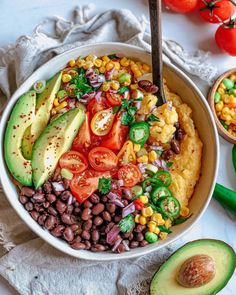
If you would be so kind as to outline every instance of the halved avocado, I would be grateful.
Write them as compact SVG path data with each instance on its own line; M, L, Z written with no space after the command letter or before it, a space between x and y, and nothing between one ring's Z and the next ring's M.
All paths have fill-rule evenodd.
M32 156L33 181L35 188L40 187L51 175L54 171L62 154L69 150L76 135L79 129L85 118L85 113L81 110L76 108L70 110L51 122L44 130L36 141L33 147Z
M151 282L150 289L150 295L214 295L224 288L232 276L234 272L236 264L236 258L234 250L229 245L222 241L209 239L205 239L201 240L198 240L188 243L179 249L173 254L167 260L155 274ZM177 279L180 269L188 259L202 255L210 257L214 261L215 267L215 273L212 279L207 283L198 287L185 287L180 284Z

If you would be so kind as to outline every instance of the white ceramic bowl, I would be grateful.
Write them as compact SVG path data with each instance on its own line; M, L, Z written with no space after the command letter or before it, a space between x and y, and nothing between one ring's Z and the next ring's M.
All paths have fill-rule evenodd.
M0 131L0 142L1 146L0 153L0 165L1 169L0 178L4 191L10 203L17 213L24 221L37 235L56 248L74 257L91 260L116 260L135 257L159 250L184 235L198 220L202 215L210 202L216 179L218 167L219 145L217 132L212 114L205 98L189 78L181 71L169 62L164 62L164 76L168 79L168 84L172 91L178 93L187 104L194 110L193 113L194 120L204 145L202 165L202 174L190 203L190 209L193 215L189 220L180 225L173 227L173 233L169 235L167 239L154 244L151 244L143 248L132 249L131 251L120 254L106 253L95 253L83 250L73 250L68 244L61 240L52 236L50 233L40 227L31 217L18 200L18 194L15 186L12 181L4 161L3 148L4 135L6 124L12 109L18 98L25 92L39 79L48 79L64 67L70 59L76 58L81 55L85 56L89 54L94 54L98 56L115 53L121 56L127 56L151 64L151 59L150 54L139 48L121 43L104 43L80 47L66 52L52 59L37 70L20 86L14 94L6 107L1 120Z

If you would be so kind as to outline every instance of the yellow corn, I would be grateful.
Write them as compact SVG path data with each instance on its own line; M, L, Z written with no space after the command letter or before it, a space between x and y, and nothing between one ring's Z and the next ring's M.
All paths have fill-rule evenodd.
M120 63L118 62L113 62L116 70L120 70Z
M139 70L135 71L134 70L134 74L135 78L140 78L142 76L142 72Z
M67 102L65 101L63 102L56 107L55 110L58 111L62 109L67 106Z
M159 237L163 240L167 238L168 234L169 233L164 232L160 232L159 235Z
M141 63L139 62L136 63L136 64L138 67L141 72L143 68Z
M222 110L224 105L223 101L220 101L220 102L215 105L217 106L215 106L217 111L221 111Z
M88 55L85 59L86 61L90 61L94 62L96 58L96 56L92 55Z
M141 215L137 214L135 217L135 223L139 223L139 218L140 220Z
M223 82L222 84L221 82L220 86L221 88L226 89L226 87Z
M112 62L108 62L106 65L106 70L108 71L114 68L114 63Z
M157 153L154 151L150 151L152 152L149 152L148 158L149 156L149 161L152 162L156 160L157 158Z
M181 216L186 217L188 216L190 211L188 207L183 206L181 209L180 214Z
M158 235L160 232L160 230L157 226L154 231L154 233Z
M148 203L148 197L144 195L141 195L139 198L140 201L144 204Z
M133 72L138 71L139 71L139 68L138 67L135 63L131 65L131 69Z
M53 108L51 111L51 115L54 116L52 115L56 115L57 111Z
M108 63L110 60L111 59L107 56L103 56L102 59L104 61Z
M105 73L106 70L105 67L104 68L103 66L99 68L99 72L101 73Z
M55 107L59 106L59 103L57 98L55 99L54 100L54 105Z
M224 88L220 87L219 86L218 91L222 96L225 92Z
M131 84L131 80L130 79L126 81L122 84L125 86L129 86Z
M76 63L79 68L83 67L85 64L85 60L81 59L78 59Z
M228 94L224 94L223 96L222 94L222 98L224 102L225 103L229 103L229 95Z
M112 81L110 84L111 88L114 90L118 90L120 87L120 83L117 81Z
M137 162L140 163L148 163L148 157L149 156L145 155L143 156L142 156L138 158L137 157Z
M141 145L139 144L134 144L134 152L136 152L140 151L141 147Z
M234 82L236 82L236 75L235 74L231 74L233 75L230 75L229 79L230 77L230 81L231 80Z
M62 77L62 81L65 83L69 82L72 78L71 75L67 74L63 74Z
M155 213L151 216L151 220L156 222L158 226L159 225L164 225L165 224L165 220L163 219L161 214L159 213Z
M76 65L76 61L73 59L72 58L69 62L69 66L72 67L74 67Z
M143 64L143 67L142 67L145 73L146 72L147 73L151 71L150 67L146 64Z
M229 107L225 106L222 110L222 113L226 115L228 115L230 111Z
M153 209L150 207L146 207L148 208L143 208L141 212L142 212L142 216L147 217L149 217L153 215Z
M103 82L102 86L102 90L106 92L107 91L110 89L110 83L108 82Z
M156 228L156 226L152 224L150 225L148 225L149 232L154 232Z
M154 221L149 221L148 224L148 226L152 224L152 225L157 226L157 223Z
M165 219L165 226L166 228L170 228L171 226L171 220L167 219L166 221Z
M131 84L130 87L131 90L136 90L138 88L138 84Z
M147 224L147 220L146 217L142 216L140 216L139 221L140 224L142 225L146 225Z
M121 66L126 67L128 67L130 63L130 61L125 57L123 57L120 62Z
M102 60L101 59L97 59L94 61L94 65L99 68L102 66Z
M230 95L229 98L229 103L236 103L236 97L234 95Z
M91 61L86 61L83 67L85 69L89 69L93 67L93 62Z
M102 66L105 67L106 67L107 63L106 61L102 61Z

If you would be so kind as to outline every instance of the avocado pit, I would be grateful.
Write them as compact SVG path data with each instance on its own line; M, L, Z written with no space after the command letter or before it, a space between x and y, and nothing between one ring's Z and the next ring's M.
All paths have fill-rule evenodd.
M176 278L178 283L182 286L188 288L197 288L207 284L208 283L214 278L215 274L215 262L210 256L206 255L195 255L186 260L181 266Z

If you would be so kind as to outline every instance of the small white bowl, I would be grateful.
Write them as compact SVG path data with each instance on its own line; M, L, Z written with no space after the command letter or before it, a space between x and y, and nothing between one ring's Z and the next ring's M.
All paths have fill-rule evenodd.
M205 98L189 78L175 66L169 62L164 62L164 76L167 78L170 89L180 95L185 102L193 109L193 117L202 141L204 145L203 153L201 177L196 187L190 203L190 209L193 214L193 216L183 224L173 227L173 233L169 235L167 239L154 244L151 244L143 248L131 249L131 251L118 254L106 252L102 253L95 253L83 250L74 250L65 242L53 236L34 221L18 200L18 193L15 186L12 181L7 168L5 164L3 150L3 143L6 124L12 109L18 98L24 93L30 89L34 82L40 79L48 79L63 68L67 63L71 59L90 54L94 54L98 56L115 53L120 56L128 56L151 65L151 57L149 53L137 47L125 44L117 43L102 43L84 46L70 50L52 59L37 70L21 85L13 95L6 107L1 120L0 129L0 165L1 169L0 178L5 194L12 206L25 223L39 236L54 247L63 252L75 257L83 259L105 261L132 258L158 250L176 240L186 233L199 219L206 209L211 199L216 180L219 158L219 140L213 116Z

